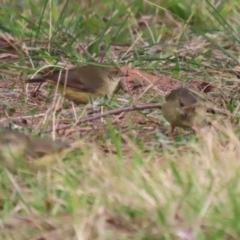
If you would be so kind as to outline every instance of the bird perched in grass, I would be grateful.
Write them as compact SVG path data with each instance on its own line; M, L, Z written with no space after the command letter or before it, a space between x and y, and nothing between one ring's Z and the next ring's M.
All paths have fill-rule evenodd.
M30 169L38 170L39 168L46 167L50 165L54 162L56 162L56 158L54 158L54 154L56 154L70 147L68 144L60 141L53 141L52 139L36 137L24 134L15 130L5 129L0 129L0 166L4 167L12 171L16 171L18 167L22 167L24 166ZM48 161L44 160L43 162L41 159L48 155L53 157L49 158L48 157Z
M54 84L58 86L58 91L64 95L67 99L71 100L77 104L84 104L89 102L89 95L93 99L107 95L110 96L112 95L119 85L122 74L121 70L114 66L105 66L89 65L84 66L80 66L67 70L56 70L51 73L46 75L42 77L30 79L26 80L26 83L37 83L48 82Z
M184 87L180 87L171 91L165 98L165 102L162 106L162 113L166 120L170 123L171 127L171 132L174 132L175 127L190 128L195 131L195 127L204 119L205 113L203 102L203 97L195 92Z

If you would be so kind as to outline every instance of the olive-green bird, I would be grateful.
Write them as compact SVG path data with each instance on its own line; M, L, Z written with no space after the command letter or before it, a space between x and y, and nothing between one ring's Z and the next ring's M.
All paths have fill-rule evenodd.
M89 95L93 99L107 95L110 96L112 95L119 85L121 79L122 73L120 69L114 66L104 66L88 65L86 66L80 66L67 70L56 70L49 74L45 76L39 78L35 78L26 80L26 83L48 82L53 84L58 85L58 91L64 96L68 99L71 100L77 104L84 104L89 102Z
M55 154L56 154L70 147L68 144L60 141L54 141L50 139L31 136L14 130L6 129L0 129L0 162L1 166L7 168L11 171L16 171L17 168L23 166L33 170L36 170L50 166L52 163L56 162L56 158ZM46 156L52 156L47 159L46 161Z
M165 102L162 106L162 113L166 120L170 123L171 127L172 134L175 128L175 127L190 128L194 131L194 127L198 125L203 120L205 115L205 111L203 105L203 97L189 89L181 87L171 91L165 98Z

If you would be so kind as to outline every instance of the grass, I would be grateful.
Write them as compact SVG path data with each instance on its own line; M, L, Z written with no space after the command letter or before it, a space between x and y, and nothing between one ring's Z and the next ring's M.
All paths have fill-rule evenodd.
M62 156L54 166L47 170L33 173L23 168L14 174L2 169L0 177L1 239L97 239L101 240L114 239L158 240L163 239L239 239L239 169L239 91L237 75L231 70L238 64L239 38L239 4L233 0L214 4L214 1L197 2L187 1L141 1L137 0L127 1L76 1L3 1L0 16L0 51L1 63L0 93L7 91L13 95L1 97L1 126L5 127L10 124L24 131L34 135L40 132L70 124L74 125L66 130L54 131L42 135L77 143L81 151ZM24 80L52 65L91 63L92 59L106 63L114 62L120 66L128 66L155 75L163 74L172 78L175 82L193 86L202 81L210 82L216 89L208 94L214 105L232 112L233 118L212 116L211 121L214 127L204 126L196 136L180 128L173 139L168 136L169 129L159 110L148 110L116 115L75 126L74 124L79 118L87 116L90 106L77 106L55 94L55 88L48 85L42 86L36 98L31 95L36 86L26 86ZM107 110L141 103L162 102L159 91L166 92L176 85L162 79L160 91L158 86L145 92L147 86L132 91L132 96L122 91L110 102L105 99L92 109L108 111Z

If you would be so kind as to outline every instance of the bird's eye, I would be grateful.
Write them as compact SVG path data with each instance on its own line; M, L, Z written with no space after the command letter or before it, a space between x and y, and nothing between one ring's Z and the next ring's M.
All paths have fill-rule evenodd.
M180 107L184 107L184 104L179 100Z
M117 69L113 71L112 74L116 76L123 76L123 74L121 70L119 69Z

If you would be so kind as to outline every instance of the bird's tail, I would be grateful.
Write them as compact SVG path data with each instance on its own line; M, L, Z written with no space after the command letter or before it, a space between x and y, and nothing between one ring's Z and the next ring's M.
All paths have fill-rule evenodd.
M26 80L26 83L36 83L45 82L46 79L42 78L32 78L34 79L30 79Z

